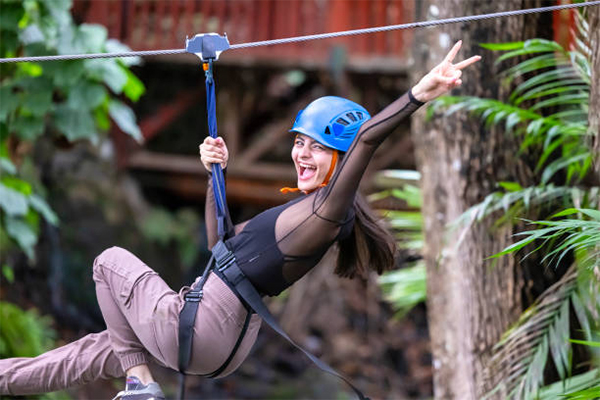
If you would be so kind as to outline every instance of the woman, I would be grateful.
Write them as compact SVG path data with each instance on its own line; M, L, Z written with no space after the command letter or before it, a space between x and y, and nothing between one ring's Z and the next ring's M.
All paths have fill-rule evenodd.
M442 62L424 77L408 92L371 119L363 107L344 99L329 97L318 99L298 114L292 130L296 134L292 154L298 177L297 190L305 194L281 206L267 210L249 221L235 227L236 235L225 242L226 248L233 253L238 266L262 295L276 295L308 272L336 242L341 248L336 271L341 276L353 277L371 268L379 273L393 264L393 243L369 216L356 194L363 173L376 149L398 124L422 105L461 84L461 70L479 60L478 55L456 64L451 63L462 45L458 42ZM0 360L0 394L20 395L52 391L102 378L127 376L126 389L117 396L123 399L165 398L148 369L148 360L178 370L178 324L184 296L191 288L185 287L178 293L171 290L154 271L125 249L113 248L105 251L95 260L93 273L98 299L107 327L107 331L88 335L79 340L36 357ZM261 319L250 313L217 272L211 272L206 280L194 327L193 350L187 373L228 375L244 360L256 338ZM201 161L209 172L211 162L227 166L228 154L224 140L207 138L200 147ZM207 227L210 247L217 243L216 225L211 193L207 197ZM237 347L236 343L242 331L246 332Z

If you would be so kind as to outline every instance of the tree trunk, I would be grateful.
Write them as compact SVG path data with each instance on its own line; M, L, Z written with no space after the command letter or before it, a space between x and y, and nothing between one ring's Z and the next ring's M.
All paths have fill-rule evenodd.
M594 136L593 150L595 155L595 164L596 180L600 182L600 116L598 112L600 109L600 5L593 7L589 7L587 11L589 18L591 36L590 40L592 53L592 58L591 62L592 68L592 79L589 110L589 126Z
M434 391L436 399L476 399L491 388L484 371L492 350L503 332L516 320L523 308L521 294L524 282L518 261L510 255L491 262L487 257L500 251L511 243L512 227L493 229L493 217L468 228L448 232L445 228L471 206L481 201L495 189L495 181L516 181L526 187L532 183L531 169L517 158L518 146L513 137L496 128L486 129L478 119L468 117L465 113L456 113L449 117L437 114L430 123L419 117L414 119L413 134L419 168L422 175L423 208L426 238L424 255L427 264L428 284L428 314L432 345L434 373ZM466 24L457 24L416 32L415 55L420 77L441 60L456 40L463 39L463 45L457 61L479 53L484 57L478 64L464 71L462 88L456 94L505 99L509 90L501 87L494 63L498 56L479 47L478 43L516 41L548 35L550 13L532 16L503 18ZM451 0L427 0L417 2L418 20L446 18L456 16L481 14L539 6L540 2L516 0L498 2Z

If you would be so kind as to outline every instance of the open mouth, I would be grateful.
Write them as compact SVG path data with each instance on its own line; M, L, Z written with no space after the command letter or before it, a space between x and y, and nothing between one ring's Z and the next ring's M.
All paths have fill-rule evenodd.
M298 175L299 179L304 180L310 179L315 175L317 170L316 167L309 164L301 163L299 163L298 166L299 167L299 171Z

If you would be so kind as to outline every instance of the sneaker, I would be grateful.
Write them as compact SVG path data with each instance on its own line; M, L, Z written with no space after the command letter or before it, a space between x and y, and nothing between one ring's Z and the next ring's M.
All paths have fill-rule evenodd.
M112 400L165 400L165 397L159 385L155 382L150 383L147 385L143 385L139 379L135 376L131 376L126 378L126 386L125 390L118 393Z

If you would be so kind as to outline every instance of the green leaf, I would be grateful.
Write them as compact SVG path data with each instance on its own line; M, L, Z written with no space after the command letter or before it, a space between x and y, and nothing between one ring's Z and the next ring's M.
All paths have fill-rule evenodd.
M566 301L561 304L559 313L557 315L555 323L549 328L549 343L550 349L555 366L562 380L566 379L567 375L570 375L570 359L569 355L570 351L569 340L569 302Z
M122 93L124 87L128 81L128 76L124 68L120 66L116 60L112 59L95 59L91 60L85 60L86 67L94 77L102 81L110 88L112 92L118 95Z
M20 38L23 44L27 45L29 44L43 42L45 41L44 35L37 24L32 24L20 32Z
M28 206L27 197L18 191L4 185L5 184L0 183L0 207L7 215L12 216L19 216L26 215L28 210Z
M511 132L515 125L522 121L518 113L511 113L507 119L506 122L505 128L507 132Z
M573 208L568 208L551 216L550 219L555 219L555 218L569 215L576 214L580 212L579 209Z
M133 112L128 106L121 102L116 100L112 100L109 105L109 111L110 115L122 131L128 134L139 143L143 142L143 138L140 130L136 122L135 114Z
M600 221L600 212L599 210L587 209L578 209L580 212L597 221Z
M11 126L11 130L16 133L18 137L22 139L31 141L42 135L44 131L45 125L43 117L25 116L21 115L12 122Z
M566 379L541 388L536 400L548 400L567 399L588 400L596 398L600 395L600 373L598 369L593 369L593 370L570 377ZM595 388L596 392L595 394L588 389Z
M590 326L590 322L591 318L588 318L588 316L582 301L580 297L581 288L572 294L571 301L576 315L580 325L585 338L591 339L592 335L592 331ZM579 277L579 283L581 286L581 277Z
M15 175L17 171L15 166L14 165L11 161L11 160L5 157L0 157L0 170L1 170L11 175Z
M112 39L108 39L105 44L106 51L112 53L121 53L130 52L131 48L123 43L119 42L118 40ZM128 67L142 64L143 60L141 57L124 57L116 59L125 66Z
M514 192L518 191L523 190L522 186L519 184L515 182L509 182L503 181L505 182L498 182L498 185L504 189L510 192Z
M537 71L542 69L551 67L555 67L560 64L556 59L553 54L544 54L527 60L522 62L504 72L512 79L530 72Z
M499 57L496 63L499 63L507 59L523 55L528 55L543 52L551 53L556 52L561 53L565 53L564 49L557 43L555 42L542 39L532 39L525 42L522 48L518 48L508 52Z
M124 68L124 70L127 76L127 81L123 88L123 94L133 102L137 102L141 96L145 91L145 87L143 83L129 70Z
M54 84L59 87L67 88L75 84L81 80L85 71L86 64L81 60L71 60L69 61L55 61L46 63L44 66L45 71L47 75L52 77Z
M14 281L14 272L12 268L9 265L5 264L3 265L2 266L2 272L4 277L5 277L9 284L12 284Z
M517 99L515 104L517 105L521 104L522 101L529 100L562 93L576 92L578 93L580 92L585 93L585 97L589 96L588 90L589 86L580 85L580 86L575 85L565 86L561 81L561 87L549 88L543 89L540 87L528 92L521 97Z
M34 309L25 311L13 304L6 302L0 302L0 325L3 329L0 332L0 358L17 357L34 357L55 347L54 344L55 332L52 328L52 320L48 317L42 316Z
M13 189L27 196L31 195L33 190L31 184L21 179L15 177L9 176L5 176L1 178L1 183L5 186Z
M520 93L531 88L548 82L557 81L561 81L564 79L581 79L577 73L570 67L563 67L547 71L528 79L519 85L517 87L513 92L511 99Z
M526 238L507 247L502 251L491 256L488 258L497 258L510 253L515 252L520 249L533 242L537 237L531 236L527 238Z
M570 105L568 104L580 105L584 101L589 99L589 93L580 93L576 94L555 96L550 99L538 102L530 109L534 110L538 110L545 107L550 107L560 105Z
M426 269L424 263L417 263L416 265L398 270L388 272L381 276L379 280L385 299L392 304L396 312L396 318L401 317L411 310L416 305L426 300Z
M564 140L559 139L552 142L550 144L544 145L544 149L542 154L540 156L536 166L536 171L542 170L541 169L547 160L554 152L559 146L563 145L564 141Z
M102 105L102 107L98 107L97 109L93 110L94 119L98 128L104 131L106 131L110 128L111 124L110 119L108 115L108 106Z
M47 222L55 226L58 225L58 218L56 214L52 210L45 200L38 195L32 194L29 198L29 203L32 207L34 209L40 213L44 218Z
M574 163L582 161L591 156L590 152L588 153L575 155L567 158L561 158L553 162L546 167L542 175L542 183L547 184L552 176L557 172L562 169L569 166Z
M88 110L69 107L68 105L62 104L56 109L54 122L58 130L62 132L69 141L74 141L80 139L94 139L97 133L94 124L94 120L91 114Z
M0 121L6 121L8 115L15 111L19 104L19 97L13 93L13 87L8 85L0 87Z
M521 41L520 42L516 42L496 43L482 43L478 45L482 47L484 47L483 48L495 51L505 51L518 49L523 47L525 43L525 42Z
M105 43L108 35L107 30L104 26L96 24L90 24L84 23L77 28L74 39L75 47L86 53L98 53L103 52Z
M20 29L18 23L23 17L25 12L23 8L18 4L6 4L4 1L2 4L2 9L0 13L0 25L3 31L9 31L18 32ZM5 32L2 32L3 36L4 36ZM5 39L1 39L4 41Z
M43 69L40 64L29 62L21 62L17 64L17 65L20 72L22 74L33 77L40 77L43 73Z
M573 343L579 344L592 347L600 347L600 342L594 341L587 341L581 340L569 339L570 342Z
M5 219L5 226L8 236L15 240L20 247L30 259L34 259L34 247L38 239L37 235L33 229L26 223L22 220L9 217Z
M52 98L53 94L51 90L36 90L24 94L22 101L23 109L29 111L33 117L41 117L53 109L53 103Z
M67 101L67 105L73 109L82 108L87 108L88 110L92 110L102 104L106 99L108 94L105 88L99 84L87 81L81 81L72 88Z

